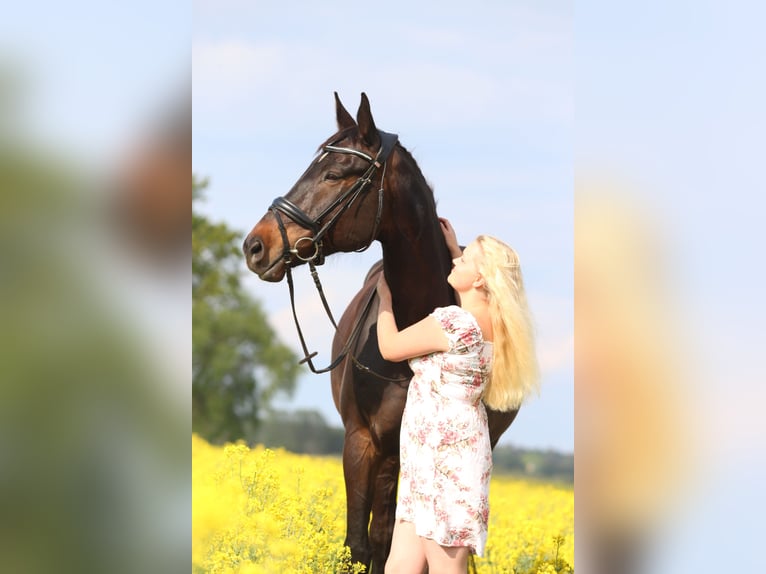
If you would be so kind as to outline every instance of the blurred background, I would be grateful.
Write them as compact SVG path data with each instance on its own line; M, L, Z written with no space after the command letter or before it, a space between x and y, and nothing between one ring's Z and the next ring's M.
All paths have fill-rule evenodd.
M191 526L189 456L191 353L189 299L189 207L191 180L190 8L187 4L139 2L124 6L77 0L64 4L32 2L6 7L0 22L0 385L0 562L5 572L167 572L188 570Z
M230 246L255 223L273 197L284 193L308 163L317 144L334 129L331 92L337 90L352 113L365 90L380 128L398 132L435 188L441 213L452 219L463 241L480 232L495 233L519 249L540 334L545 378L542 392L507 432L508 447L576 452L577 566L584 572L686 572L759 571L764 453L762 336L764 276L762 261L764 81L759 65L764 7L754 2L649 2L633 7L598 1L459 5L446 1L438 12L409 5L398 17L390 7L378 21L356 3L300 4L288 15L277 2L134 3L118 8L84 0L59 6L32 1L9 8L0 24L0 480L0 564L12 572L168 572L188 569L191 499L188 455L193 373L189 284L195 285L189 265L188 198L193 197L193 225L205 232L230 280L203 284L212 298L224 287L254 314L273 321L250 352L268 348L294 383L284 388L264 385L265 418L281 411L313 411L297 420L333 426L332 411L312 397L330 393L326 384L289 371L294 335L284 312L285 289L239 273ZM371 257L350 255L322 269L333 307L341 309ZM495 210L480 213L465 201L466 192L493 194ZM309 334L322 357L329 340L322 330ZM242 403L245 415L263 403Z
M765 243L762 210L764 203L763 148L765 84L757 62L765 47L758 28L765 8L757 2L644 2L635 6L587 0L576 4L575 252L576 520L578 568L585 572L710 572L759 571L764 565L758 522L764 508L760 489L766 468L764 452L762 339L764 276L760 250Z

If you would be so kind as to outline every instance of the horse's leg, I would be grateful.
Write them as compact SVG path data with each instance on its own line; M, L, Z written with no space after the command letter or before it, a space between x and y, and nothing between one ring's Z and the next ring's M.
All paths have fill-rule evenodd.
M374 482L373 478L377 460L377 454L368 429L358 426L351 431L346 433L343 452L343 463L346 491L347 513L347 526L345 544L350 548L352 562L360 562L369 567L372 554L368 532L369 519L372 506Z
M377 474L373 499L372 516L370 528L370 539L372 547L372 567L371 574L383 573L385 562L389 554L395 521L397 486L399 467L399 455L389 455L383 461Z

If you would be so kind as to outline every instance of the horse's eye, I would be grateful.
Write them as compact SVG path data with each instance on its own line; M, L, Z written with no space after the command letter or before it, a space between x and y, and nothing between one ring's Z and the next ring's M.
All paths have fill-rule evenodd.
M329 172L325 174L324 179L326 180L330 180L332 181L340 179L339 175L333 172Z

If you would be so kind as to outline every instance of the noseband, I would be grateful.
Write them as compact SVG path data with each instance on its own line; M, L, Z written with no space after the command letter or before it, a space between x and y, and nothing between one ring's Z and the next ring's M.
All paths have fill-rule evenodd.
M375 158L359 150L331 145L324 145L323 153L339 153L353 155L367 161L369 166L350 188L342 193L315 218L311 218L306 212L283 196L276 198L269 209L274 215L283 241L283 251L281 259L276 259L271 267L282 261L285 265L293 317L304 354L300 363L307 363L312 372L318 374L327 372L333 369L343 360L360 331L365 313L360 314L349 338L342 351L330 365L322 369L316 369L311 360L318 352L309 353L299 322L295 308L294 287L292 275L292 267L298 264L294 259L308 263L313 279L326 313L337 331L337 325L323 291L316 267L324 262L324 257L322 240L346 211L368 187L377 171L382 168L378 193L378 205L374 224L368 244L356 251L361 252L366 250L376 238L382 215L383 199L383 182L385 175L386 162L398 140L398 135L379 131L381 146ZM312 236L298 238L291 248L283 219L283 215L294 223L311 232ZM302 256L299 249L306 243L314 246L313 253L307 256ZM371 304L375 291L373 289L366 306ZM328 218L332 211L336 211L332 216Z

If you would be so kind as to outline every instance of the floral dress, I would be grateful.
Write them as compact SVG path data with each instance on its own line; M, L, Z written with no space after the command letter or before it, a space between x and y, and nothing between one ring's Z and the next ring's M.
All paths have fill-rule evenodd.
M400 455L401 469L396 517L414 524L417 535L437 541L442 546L466 546L482 557L487 537L489 481L492 467L491 449L485 408L481 400L491 366L493 344L484 341L479 326L471 314L457 305L436 309L432 314L440 323L449 341L449 350L411 359L409 363L414 375L409 386L400 435Z

